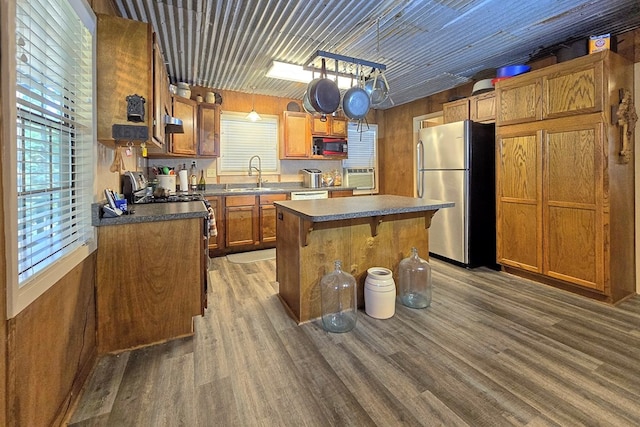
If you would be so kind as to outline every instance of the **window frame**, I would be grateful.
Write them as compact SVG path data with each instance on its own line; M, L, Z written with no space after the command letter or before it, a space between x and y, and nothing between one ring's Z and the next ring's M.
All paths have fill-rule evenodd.
M0 37L4 52L0 68L3 77L0 88L0 106L3 118L1 131L4 220L5 258L6 265L7 319L13 318L93 253L97 249L95 228L91 227L88 241L69 253L53 258L54 262L27 279L22 286L19 286L18 269L18 194L17 133L18 129L16 125L18 118L16 88L17 69L16 56L16 19L17 7L16 2L3 2L0 11L2 26ZM92 35L92 80L91 96L94 101L96 94L96 17L86 0L67 0L83 24ZM97 135L96 130L96 110L94 102L91 119L93 124L91 132L91 159L87 162L95 169ZM95 198L95 182L83 180L82 189L89 194L89 199ZM85 212L90 215L90 205Z
M247 166L245 170L235 171L223 171L222 169L223 146L225 142L222 133L223 121L225 116L243 120L249 125L255 123L246 118L247 114L245 113L229 111L225 111L221 113L221 126L220 155L216 160L216 169L219 176L248 176L248 160L253 153L252 152L247 160ZM262 175L277 175L281 173L281 166L279 157L280 137L280 118L276 115L260 114L263 120L268 119L275 122L276 129L275 152L275 159L276 170L266 170L262 171Z

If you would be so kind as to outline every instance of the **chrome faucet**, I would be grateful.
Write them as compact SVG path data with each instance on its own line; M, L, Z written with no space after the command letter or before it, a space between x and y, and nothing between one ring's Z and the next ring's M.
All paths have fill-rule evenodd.
M249 168L248 175L252 177L252 172L254 168L258 173L258 178L257 187L260 188L262 187L262 179L261 175L262 171L261 164L261 160L260 156L256 155L255 155L250 158L249 163ZM252 163L254 158L258 158L258 167L252 166Z

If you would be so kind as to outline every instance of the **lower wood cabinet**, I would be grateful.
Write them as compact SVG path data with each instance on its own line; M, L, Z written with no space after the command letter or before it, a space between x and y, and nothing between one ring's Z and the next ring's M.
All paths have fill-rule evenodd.
M193 316L203 314L205 301L204 290L204 234L204 220L199 218L103 226L98 227L98 242L96 278L97 337L99 354L152 344L193 333Z
M286 194L265 194L259 196L260 235L260 242L265 243L276 242L276 217L274 201L280 201L288 199Z
M259 242L258 223L258 214L255 195L240 195L236 196L229 196L225 197L225 244L227 248L238 246L248 246L255 245Z
M224 217L217 222L220 234L220 224L224 222L224 247L215 249L221 249L225 252L237 250L269 248L275 246L276 236L276 222L274 201L285 200L289 196L285 193L268 193L270 194L226 196L224 204Z
M349 197L353 196L353 190L334 190L336 191L331 191L329 192L330 198L345 197Z

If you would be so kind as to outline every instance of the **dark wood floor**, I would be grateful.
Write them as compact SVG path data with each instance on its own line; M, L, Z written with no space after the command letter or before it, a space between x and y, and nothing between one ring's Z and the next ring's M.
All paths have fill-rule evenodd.
M274 260L241 265L228 263L224 257L212 260L209 306L205 317L196 319L196 336L100 359L69 425L76 426L388 426L400 425L489 426L515 425L540 426L640 426L640 296L613 307L488 269L465 270L433 259L434 279L433 306L420 311L398 306L394 318L379 321L360 313L356 328L347 334L327 334L317 322L298 326L288 318L277 296Z

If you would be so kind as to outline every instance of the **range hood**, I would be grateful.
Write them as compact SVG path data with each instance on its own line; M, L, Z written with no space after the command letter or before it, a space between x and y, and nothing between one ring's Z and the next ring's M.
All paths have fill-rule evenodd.
M170 115L164 115L165 131L167 133L184 133L183 122L181 119L169 116Z

